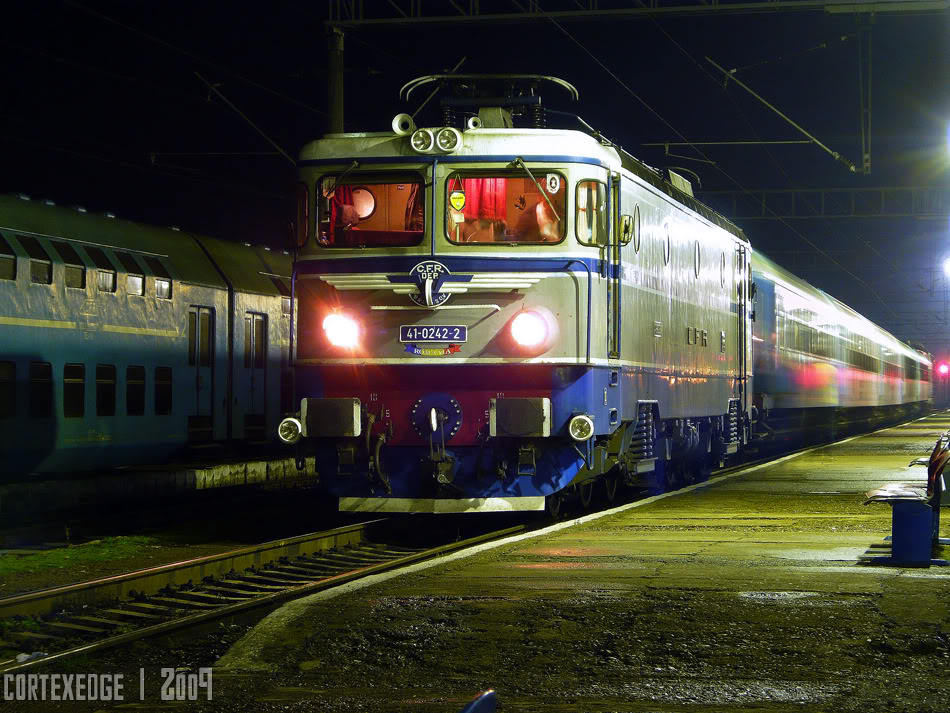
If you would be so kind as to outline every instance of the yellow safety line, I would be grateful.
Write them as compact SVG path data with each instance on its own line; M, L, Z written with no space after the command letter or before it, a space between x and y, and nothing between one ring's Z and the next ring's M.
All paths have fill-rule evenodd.
M0 316L0 324L35 327L61 328L76 329L77 323L72 321L48 320Z
M177 330L147 328L133 327L118 325L103 325L101 331L128 334L167 337L176 337L180 335Z

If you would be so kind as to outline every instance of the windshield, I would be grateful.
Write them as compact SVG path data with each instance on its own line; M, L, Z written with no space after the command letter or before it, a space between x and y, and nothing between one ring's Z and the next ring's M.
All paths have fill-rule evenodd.
M325 247L402 247L418 245L422 240L425 228L424 221L423 185L417 175L382 177L356 173L347 173L342 176L324 176L320 182L317 192L319 207L318 242Z
M537 183L523 172L463 174L451 174L446 185L447 234L452 242L481 244L502 243L558 243L564 238L566 182L559 173L536 171Z

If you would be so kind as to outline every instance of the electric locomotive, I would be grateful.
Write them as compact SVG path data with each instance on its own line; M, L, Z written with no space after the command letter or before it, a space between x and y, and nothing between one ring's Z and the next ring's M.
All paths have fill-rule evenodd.
M447 86L442 126L417 128L407 115L396 116L390 132L329 134L303 148L300 158L298 231L293 283L297 310L292 345L299 412L279 424L280 439L296 444L298 461L314 454L322 485L343 510L403 511L558 510L564 493L576 493L587 505L595 480L603 479L607 499L613 499L619 481L652 477L672 487L703 478L711 465L735 452L750 437L751 367L750 245L741 230L694 199L688 182L674 173L663 176L596 133L547 128L538 89L544 84L577 99L577 90L562 80L539 76L444 75L419 78L402 89L404 96L433 83ZM514 128L515 117L529 122L528 128Z

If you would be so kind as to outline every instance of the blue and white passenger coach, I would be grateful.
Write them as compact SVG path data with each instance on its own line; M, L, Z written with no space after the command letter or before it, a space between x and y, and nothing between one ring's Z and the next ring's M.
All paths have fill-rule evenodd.
M445 126L417 129L406 114L395 118L392 132L330 134L306 146L301 153L300 218L294 284L297 314L293 346L299 413L280 424L281 439L298 445L298 459L315 454L323 484L345 510L406 511L557 510L565 493L576 493L587 504L595 481L602 478L611 499L621 478L632 480L651 472L671 486L702 477L709 464L735 451L748 432L751 337L748 302L749 245L740 230L692 198L689 184L674 173L665 178L603 138L579 131L545 129L539 96L529 91L486 101L454 97L444 102ZM512 114L528 117L533 128L512 128ZM439 78L428 77L408 86L408 90ZM460 131L454 117L468 118ZM529 86L548 78L528 77Z

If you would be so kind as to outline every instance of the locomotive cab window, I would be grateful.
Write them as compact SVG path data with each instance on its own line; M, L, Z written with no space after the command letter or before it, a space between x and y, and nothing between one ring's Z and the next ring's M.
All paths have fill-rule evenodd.
M531 177L523 171L507 171L503 174L492 173L464 174L454 173L447 179L445 187L446 197L447 235L452 243L477 244L551 244L560 242L564 236L566 182L560 174L536 169Z
M575 228L578 241L586 245L607 245L607 226L606 189L603 183L593 180L585 180L578 184L576 194L576 223Z
M408 247L421 243L424 232L424 189L418 175L374 176L370 174L344 173L324 177L318 185L318 241L322 246L339 248Z

